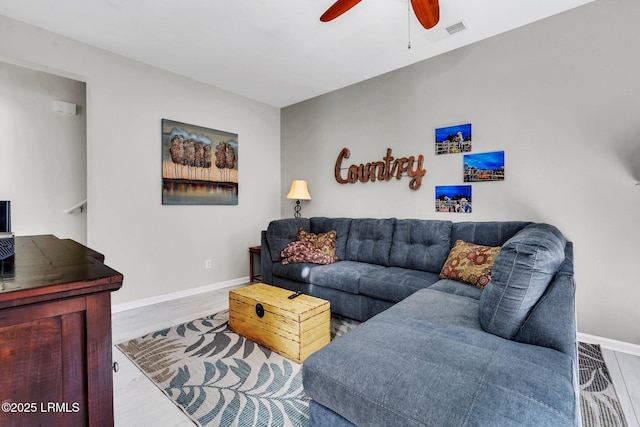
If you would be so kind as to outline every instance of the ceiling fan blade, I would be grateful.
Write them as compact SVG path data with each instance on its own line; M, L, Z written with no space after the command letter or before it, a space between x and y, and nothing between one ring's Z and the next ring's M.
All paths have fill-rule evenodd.
M343 14L354 6L362 0L338 0L319 18L323 22L327 22L332 20Z
M412 7L416 16L418 20L425 29L429 29L433 27L438 23L439 19L439 7L438 0L411 0Z

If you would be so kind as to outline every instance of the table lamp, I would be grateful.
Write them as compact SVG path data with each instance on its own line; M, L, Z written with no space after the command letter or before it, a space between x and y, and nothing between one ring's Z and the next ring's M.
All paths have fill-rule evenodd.
M296 199L296 205L294 209L294 218L300 218L301 214L300 213L301 209L300 200L311 200L311 197L307 188L307 184L305 180L293 180L290 191L287 196L288 199Z

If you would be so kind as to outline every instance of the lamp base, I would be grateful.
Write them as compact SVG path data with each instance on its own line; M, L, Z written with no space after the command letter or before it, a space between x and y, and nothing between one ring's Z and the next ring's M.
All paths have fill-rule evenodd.
M301 216L301 207L300 200L297 200L294 209L294 218L300 218Z

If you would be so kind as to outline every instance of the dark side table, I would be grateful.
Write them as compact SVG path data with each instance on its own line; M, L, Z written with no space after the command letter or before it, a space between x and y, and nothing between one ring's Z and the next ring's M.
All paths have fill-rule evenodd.
M261 246L253 246L249 248L249 255L250 261L249 259L250 275L250 282L257 282L261 281L261 273L259 269L257 275L254 266L254 258L258 258L257 266L261 264Z

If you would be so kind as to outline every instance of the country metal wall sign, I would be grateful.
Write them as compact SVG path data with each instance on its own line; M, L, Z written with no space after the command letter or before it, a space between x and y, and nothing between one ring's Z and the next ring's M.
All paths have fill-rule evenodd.
M423 169L423 165L424 159L423 155L418 155L417 161L415 156L395 158L391 155L392 149L388 147L386 155L381 160L358 165L354 164L343 168L342 165L344 159L348 159L350 155L350 150L344 147L340 152L336 161L335 168L335 178L338 183L342 184L360 182L388 181L395 176L397 180L402 178L404 173L411 178L409 185L410 189L415 190L420 189L422 178L426 173L426 169ZM346 169L346 177L342 177L342 169Z

